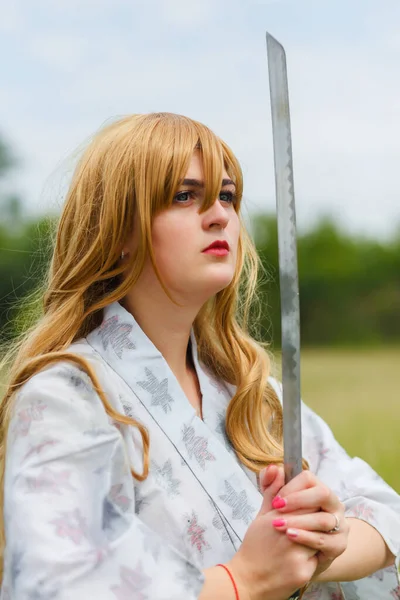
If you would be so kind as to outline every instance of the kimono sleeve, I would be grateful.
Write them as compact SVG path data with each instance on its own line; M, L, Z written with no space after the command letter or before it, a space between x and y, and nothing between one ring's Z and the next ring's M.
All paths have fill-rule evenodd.
M398 573L400 558L400 497L366 462L357 457L350 457L337 441L329 427L322 419L302 401L302 425L303 455L309 463L310 469L322 481L333 490L345 506L346 517L353 517L366 521L379 532L396 558L396 565L378 572L365 579L341 584L344 591L344 597L353 600L377 600L391 598L400 598L400 583ZM281 400L282 398L281 384L272 379L271 383Z
M109 418L100 399L79 369L61 363L39 373L25 384L16 398L7 439L4 507L6 542L1 600L58 600L95 598L99 600L164 600L172 598L190 600L198 597L204 581L204 574L144 524L135 512L134 486L122 437L117 427Z

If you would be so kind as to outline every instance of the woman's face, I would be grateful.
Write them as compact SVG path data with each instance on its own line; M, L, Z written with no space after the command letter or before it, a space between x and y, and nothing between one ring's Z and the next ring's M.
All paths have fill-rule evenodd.
M195 151L182 184L177 190L171 207L162 211L155 216L152 229L152 239L156 263L163 281L175 300L187 303L203 303L230 283L235 272L240 226L238 215L235 210L235 185L224 170L220 194L211 207L204 212L200 213L204 198L204 180L202 164L199 152ZM151 270L155 275L150 261L145 267L145 271ZM150 273L143 272L144 278L150 277ZM216 247L208 249L210 245L218 243Z

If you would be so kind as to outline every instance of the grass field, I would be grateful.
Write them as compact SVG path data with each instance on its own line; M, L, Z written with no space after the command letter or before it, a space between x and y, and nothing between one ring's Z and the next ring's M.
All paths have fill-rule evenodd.
M302 399L329 424L337 439L351 456L357 455L365 460L398 492L400 492L400 348L395 349L363 350L330 349L302 350L301 372L302 376Z

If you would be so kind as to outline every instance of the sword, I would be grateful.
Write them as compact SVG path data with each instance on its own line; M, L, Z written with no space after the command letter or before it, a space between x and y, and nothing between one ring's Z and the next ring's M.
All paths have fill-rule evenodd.
M291 130L286 59L285 50L277 40L267 33L267 48L271 105L273 136L278 231L280 289L282 334L282 363L283 409L284 465L286 483L302 471L301 415L300 388L300 321L295 209Z

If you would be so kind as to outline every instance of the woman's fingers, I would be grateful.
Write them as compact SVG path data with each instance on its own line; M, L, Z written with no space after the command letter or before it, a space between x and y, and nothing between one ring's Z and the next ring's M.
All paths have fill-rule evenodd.
M303 470L300 474L296 476L282 488L281 493L282 496L286 496L294 492L309 488L318 485L319 481L317 477L309 470Z
M317 532L327 533L333 530L339 522L339 532L347 527L347 522L345 525L345 519L341 514L337 514L337 519L334 514L320 511L321 512L310 513L299 515L284 517L284 515L280 518L278 517L272 521L272 525L279 531L286 531L290 529L298 529Z
M347 546L349 527L344 515L344 506L333 492L314 475L308 471L304 471L280 489L279 494L273 499L272 504L275 514L271 525L296 544L306 547L316 552L318 563L316 574L326 570L335 559L343 553ZM332 531L339 525L338 531Z
M347 544L347 533L343 532L342 534L334 534L291 528L287 528L286 533L287 537L296 543L306 546L323 554L325 560L333 560L345 551Z
M283 488L280 492L274 499L272 503L272 507L282 513L286 513L302 509L312 510L319 509L332 513L343 511L343 506L336 495L324 484L318 482L318 485L300 491L296 491L284 496Z
M310 513L334 513L339 516L344 514L344 507L334 492L319 480L315 475L308 471L304 471L300 474L291 480L288 484L284 485L284 471L281 466L271 465L260 473L260 488L264 497L261 509L259 514L264 514L272 509L278 510L280 514L293 513L300 515Z
M271 485L275 479L278 472L278 468L277 465L270 465L265 468L260 472L259 476L260 490L263 494L267 487Z
M283 483L281 491L281 496L287 496L288 494L315 486L319 484L319 480L311 471L305 470L294 478L287 484L284 483L284 471L283 466L274 465L270 465L260 472L260 478L261 492L263 493L265 490L271 483L274 478L278 470L281 474Z
M273 527L295 543L304 546L317 553L318 562L317 573L321 572L327 569L334 560L344 552L347 546L349 529L349 525L342 511L333 514L321 511L321 512L299 515L289 515L275 518L272 522ZM337 525L339 527L338 531L332 531Z
M272 503L273 499L280 491L284 484L284 473L283 468L276 465L271 465L260 472L260 489L263 495L263 502L259 514L262 515L268 512L272 509Z

